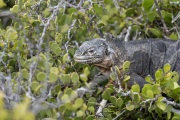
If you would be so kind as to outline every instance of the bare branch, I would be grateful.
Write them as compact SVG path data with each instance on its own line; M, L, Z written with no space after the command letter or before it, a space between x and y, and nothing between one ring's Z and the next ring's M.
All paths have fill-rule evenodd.
M116 120L128 110L123 110L122 112L118 114L115 118L112 119L115 120Z
M169 32L166 25L161 13L160 9L158 5L158 0L154 0L157 10L158 13L164 28L166 35L170 34L169 33Z
M168 105L172 105L176 107L179 107L180 109L180 103L177 103L173 101L169 101L165 98L164 97L163 102L164 102Z
M101 102L99 107L96 113L96 115L101 116L102 116L102 111L105 106L107 102L108 101L103 99Z
M125 38L124 42L125 40L125 42L129 41L130 32L132 27L130 26L129 25Z
M177 16L173 18L171 23L174 23L180 16L180 12L176 15Z

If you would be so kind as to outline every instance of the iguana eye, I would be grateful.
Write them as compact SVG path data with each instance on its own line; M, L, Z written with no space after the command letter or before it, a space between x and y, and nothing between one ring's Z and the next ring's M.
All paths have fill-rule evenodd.
M108 49L106 47L105 52L106 53L104 54L109 55Z
M92 48L87 51L90 55L91 55L95 53L95 49L93 48Z

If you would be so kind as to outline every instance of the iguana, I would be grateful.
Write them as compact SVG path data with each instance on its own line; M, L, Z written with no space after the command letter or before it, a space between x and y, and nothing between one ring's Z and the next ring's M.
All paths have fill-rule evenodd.
M150 74L153 78L155 73L158 69L163 67L166 63L170 63L172 70L172 71L176 70L179 74L180 72L180 41L165 40L153 39L141 40L125 42L121 39L115 38L112 40L108 40L101 38L97 38L92 40L84 42L76 51L74 55L74 58L76 62L88 64L92 64L98 67L99 67L100 71L106 76L109 76L111 72L110 69L114 66L118 66L119 70L121 70L122 66L125 61L129 61L131 62L128 73L126 74L130 75L130 79L127 84L129 88L130 87L135 83L139 84L141 88L143 87L146 82L145 77Z

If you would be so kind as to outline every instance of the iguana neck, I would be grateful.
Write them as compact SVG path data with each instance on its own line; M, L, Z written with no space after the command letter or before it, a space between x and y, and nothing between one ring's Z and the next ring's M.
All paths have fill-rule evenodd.
M109 44L108 48L109 50L107 51L111 52L109 54L111 66L111 67L114 66L119 66L117 67L121 68L121 66L127 59L127 52L125 48L124 43L122 40L116 39L118 40L108 41L108 46Z
M104 57L104 61L94 65L98 66L102 73L103 72L106 73L104 72L110 71L111 67L116 66L119 68L122 68L122 64L127 60L127 56L126 54L127 52L124 46L124 42L120 40L115 40L111 41L106 41L107 43L106 42L108 49L108 55L107 55Z

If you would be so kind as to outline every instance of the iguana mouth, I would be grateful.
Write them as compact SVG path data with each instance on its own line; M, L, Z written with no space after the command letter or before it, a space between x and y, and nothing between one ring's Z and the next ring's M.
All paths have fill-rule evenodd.
M102 61L102 57L98 56L100 57L89 57L85 56L87 57L82 56L84 57L77 56L79 57L75 56L74 55L74 59L76 62L83 63L87 63L92 64L97 63L101 61Z

